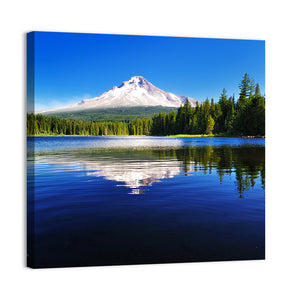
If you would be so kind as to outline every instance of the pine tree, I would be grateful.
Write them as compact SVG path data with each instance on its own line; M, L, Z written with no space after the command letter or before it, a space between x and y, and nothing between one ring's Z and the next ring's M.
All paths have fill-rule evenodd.
M246 72L239 86L240 90L240 92L238 102L238 106L241 107L246 104L246 102L249 98L251 92L250 83L249 75Z
M260 88L258 82L255 87L255 96L261 96L260 92Z
M253 78L250 79L249 92L249 97L251 98L253 95L255 88L255 84Z
M206 129L205 133L207 134L211 134L214 128L215 122L211 115L209 114L207 118Z

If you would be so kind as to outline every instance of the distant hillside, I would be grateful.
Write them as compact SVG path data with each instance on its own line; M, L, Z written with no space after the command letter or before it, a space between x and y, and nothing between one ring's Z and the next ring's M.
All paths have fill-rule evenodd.
M164 112L168 113L174 109L177 113L177 108L168 107L160 106L140 106L138 107L128 107L108 108L81 110L70 112L60 112L44 113L44 115L51 116L55 116L61 118L88 121L122 121L127 122L136 120L138 118L151 118L154 112Z

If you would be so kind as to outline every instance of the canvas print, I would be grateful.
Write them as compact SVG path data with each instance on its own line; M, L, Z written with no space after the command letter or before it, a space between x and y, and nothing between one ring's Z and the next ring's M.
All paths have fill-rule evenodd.
M71 33L47 32L29 32L27 36L27 265L32 268L70 267L247 260L265 259L265 41L256 40Z

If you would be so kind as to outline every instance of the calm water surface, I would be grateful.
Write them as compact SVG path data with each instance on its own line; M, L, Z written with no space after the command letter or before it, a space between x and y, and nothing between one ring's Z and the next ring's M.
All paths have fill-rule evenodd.
M264 139L216 138L173 138L151 137L37 137L28 139L28 212L29 216L28 231L28 260L34 267L54 267L154 263L232 260L263 259L265 254L265 203L264 198L265 148Z

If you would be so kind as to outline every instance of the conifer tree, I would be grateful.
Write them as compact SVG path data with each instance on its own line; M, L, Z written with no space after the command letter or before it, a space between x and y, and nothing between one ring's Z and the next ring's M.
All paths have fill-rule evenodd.
M240 92L238 102L238 106L241 107L246 104L247 99L249 99L251 87L250 89L250 81L249 76L246 72L239 86L240 90Z
M258 82L255 87L255 96L260 96L261 95L260 92L260 88Z
M207 134L211 134L214 128L215 122L211 115L209 114L207 118L206 126L206 130L205 133Z

